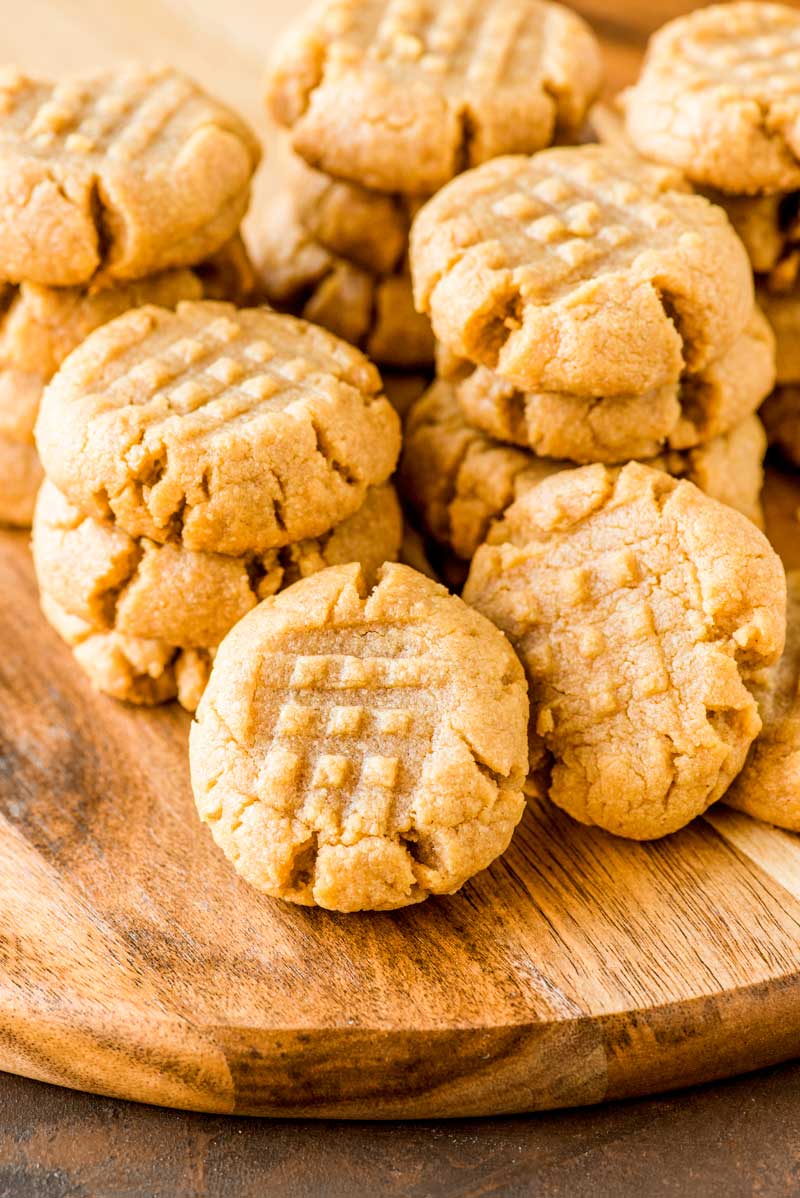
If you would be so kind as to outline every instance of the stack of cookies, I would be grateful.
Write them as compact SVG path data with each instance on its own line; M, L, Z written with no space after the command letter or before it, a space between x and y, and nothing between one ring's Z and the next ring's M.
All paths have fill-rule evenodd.
M365 349L379 364L403 368L425 366L433 361L434 345L428 320L413 308L407 254L410 223L421 202L464 169L506 152L532 152L560 140L574 140L601 82L600 55L594 36L578 16L546 0L346 0L318 0L279 46L269 80L268 103L273 118L288 131L283 188L254 214L253 250L269 302L290 307Z
M639 82L623 96L628 136L638 151L650 159L679 168L697 187L725 209L749 253L757 278L758 298L774 329L777 345L777 390L761 411L770 438L795 465L800 463L800 212L800 12L785 5L744 1L701 9L668 24L652 38Z
M755 304L749 259L721 209L691 193L677 171L649 164L618 147L580 146L498 159L456 178L421 209L411 233L411 264L418 307L430 316L439 343L438 378L409 414L402 474L404 488L428 534L468 561L491 525L520 494L547 475L583 463L620 464L634 458L695 484L761 523L759 499L765 438L755 412L775 381L773 336Z
M173 69L131 67L53 84L30 78L11 68L0 73L0 274L2 297L0 324L0 523L29 525L41 471L32 438L43 388L70 351L92 330L126 310L148 302L169 306L206 295L242 300L254 283L237 230L248 204L250 181L261 152L253 134L236 115Z
M174 310L147 304L96 329L63 363L45 391L35 431L45 477L34 515L33 548L43 610L99 690L128 701L150 704L176 698L193 710L202 693L217 644L245 613L295 580L341 562L359 561L367 578L399 551L403 523L390 478L401 443L397 415L382 393L379 374L360 352L327 332L290 316L211 301L180 302Z

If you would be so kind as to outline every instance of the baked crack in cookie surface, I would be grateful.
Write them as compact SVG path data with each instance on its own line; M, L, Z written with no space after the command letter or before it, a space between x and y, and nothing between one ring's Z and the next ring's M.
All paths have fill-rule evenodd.
M507 512L475 555L463 597L507 632L527 671L531 701L531 761L538 764L543 744L553 758L549 798L579 820L637 840L658 837L682 827L722 795L742 766L761 723L749 686L759 670L777 660L783 648L785 625L785 583L782 565L764 536L747 518L702 494L695 486L633 462L617 473L597 464L558 474L522 496Z
M254 609L223 640L190 737L192 783L199 812L219 845L247 881L277 898L344 911L399 908L433 893L451 893L505 850L525 805L521 790L526 770L527 699L523 671L508 642L490 623L429 579L405 566L385 565L370 591L357 565L325 569Z
M668 23L651 38L639 81L625 96L628 132L639 153L677 167L693 181L739 195L800 189L800 13L788 5L746 2L705 7Z
M318 0L282 41L275 56L268 86L268 101L274 118L291 129L293 148L310 163L331 174L383 191L430 194L464 168L512 151L530 153L550 144L558 134L575 136L601 84L601 59L595 38L581 18L558 4L527 0Z
M180 543L189 549L232 554L262 551L321 534L359 509L369 486L384 481L394 469L400 442L398 417L382 393L379 373L358 350L312 324L263 309L237 309L223 303L181 303L175 312L147 305L98 329L66 360L46 390L37 424L37 443L46 474L75 505L90 516L114 518L130 535Z
M369 489L361 509L320 538L241 557L188 550L180 545L130 537L113 522L84 516L47 480L37 499L32 548L45 614L69 643L81 651L75 654L95 685L119 698L137 702L159 702L176 694L188 708L186 689L179 686L188 651L195 651L195 664L210 667L212 652L231 627L261 600L326 567L356 561L371 582L381 564L398 556L403 532L402 516L393 487L388 483ZM194 685L192 711L203 690Z
M452 383L438 379L412 407L405 425L404 445L399 476L404 497L419 515L424 530L465 560L470 560L495 520L519 497L550 475L574 468L574 463L536 455L496 441L466 422ZM758 418L751 415L729 432L690 451L665 453L648 461L647 465L693 482L707 494L741 511L760 526L764 522L760 503L766 436Z
M0 72L0 278L62 287L84 283L101 270L113 278L136 278L171 267L190 265L214 252L234 235L247 207L250 179L261 155L259 145L247 126L231 110L211 98L191 80L170 68L147 68L136 64L99 74L51 83L35 80L10 67Z
M726 803L755 817L794 831L800 831L800 570L787 573L787 631L784 652L779 662L767 670L752 686L763 724L762 730L751 748L743 769L724 797Z
M721 209L688 192L678 173L648 164L621 150L601 145L548 149L531 157L500 157L452 181L420 210L412 227L410 257L416 306L431 317L435 335L455 353L492 369L519 388L561 391L589 397L639 394L676 381L685 369L696 373L728 350L742 331L754 307L750 261Z
M745 329L726 353L694 374L637 396L632 394L590 398L549 391L521 391L484 366L473 369L457 385L457 392L467 420L496 438L530 448L539 455L569 459L578 463L617 462L657 456L664 450L686 450L725 433L754 413L772 388L775 380L775 339L769 324L756 307Z

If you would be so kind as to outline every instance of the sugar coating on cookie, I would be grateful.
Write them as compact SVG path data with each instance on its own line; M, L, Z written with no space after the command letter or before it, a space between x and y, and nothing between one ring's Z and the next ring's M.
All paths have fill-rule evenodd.
M787 627L785 648L779 662L766 670L752 685L763 726L749 753L743 769L724 796L726 803L757 818L794 831L800 831L800 570L787 572Z
M785 191L800 188L800 14L790 6L746 1L705 7L668 23L652 37L638 83L625 96L628 135L643 155L679 168L695 182L736 194Z
M398 417L382 393L379 373L357 349L307 322L264 309L236 309L226 303L181 303L174 312L149 305L128 313L95 331L65 362L47 388L36 426L37 443L47 477L82 511L101 518L112 516L130 535L182 543L186 548L231 554L263 551L322 534L358 509L369 486L385 480L395 466L400 438Z
M492 525L518 497L554 473L573 468L574 463L537 455L493 439L466 422L454 385L440 378L413 405L406 421L399 479L403 496L417 512L425 531L466 560L471 559ZM731 505L761 526L764 521L760 503L766 436L757 416L749 416L728 433L692 450L666 453L648 460L647 465L693 482L707 494Z
M785 586L782 564L761 532L747 518L702 494L695 486L633 462L617 473L597 464L558 474L530 491L512 506L475 555L463 597L506 631L527 670L531 699L531 748L534 761L543 744L553 757L549 798L579 820L634 839L656 838L679 829L723 794L742 765L761 724L749 686L759 670L777 660L784 646Z
M96 686L118 697L140 702L161 701L162 691L155 681L163 674L174 675L175 662L188 650L198 650L199 660L209 663L211 654L230 628L261 600L325 567L357 561L368 580L373 580L380 565L398 557L403 531L402 516L394 489L388 482L370 489L360 510L320 538L241 557L189 550L176 543L163 544L126 534L114 521L87 517L77 509L47 480L37 498L32 541L34 564L46 614L57 613L56 626L71 646L83 645L79 660ZM158 654L148 656L148 683L140 678L130 652L122 653L126 645L159 645ZM108 665L123 656L131 668L111 672ZM194 686L192 711L203 690ZM178 696L185 707L189 705L178 688ZM167 686L170 699L177 688Z
M768 322L755 307L746 328L724 355L697 372L642 394L584 397L552 391L521 391L485 366L467 372L457 384L458 396L468 420L494 437L527 447L542 456L566 458L581 464L599 461L609 463L653 457L665 450L686 450L724 434L756 411L775 383L775 338Z
M800 385L785 385L777 388L762 406L760 413L763 420L769 442L777 448L787 461L800 468Z
M371 590L356 565L331 568L294 585L246 616L223 641L190 738L192 784L199 812L222 849L247 881L277 898L344 911L396 908L422 900L430 893L451 893L505 850L525 805L521 789L526 769L527 699L523 672L508 642L488 621L426 577L403 565L385 565Z
M268 101L273 117L292 130L292 147L312 164L330 173L382 191L430 194L463 169L504 153L532 152L550 144L558 134L575 135L602 82L602 67L596 39L581 18L560 5L532 0L346 0L318 0L279 45L269 77Z
M728 350L742 331L753 309L752 275L747 255L722 210L688 191L677 172L648 164L618 148L587 145L549 149L530 157L503 157L459 176L423 206L412 225L410 256L416 307L430 315L436 336L457 354L492 369L520 388L563 391L589 397L642 393L675 381L685 369L697 371Z

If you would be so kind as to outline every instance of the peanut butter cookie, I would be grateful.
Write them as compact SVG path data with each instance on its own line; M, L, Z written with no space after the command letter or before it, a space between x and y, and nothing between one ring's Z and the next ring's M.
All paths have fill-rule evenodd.
M357 564L327 569L260 605L236 625L221 644L190 738L192 784L199 812L218 844L247 881L277 898L344 911L399 908L432 894L451 893L505 850L525 805L522 792L526 763L527 701L523 671L506 639L486 620L434 582L404 565L385 565L371 590Z
M302 227L293 197L288 192L279 195L250 221L251 247L266 298L273 305L289 309L359 347L379 364L404 369L431 365L435 344L429 320L414 309L410 278L402 262L395 273L379 276L328 250Z
M387 276L400 268L405 257L411 221L421 202L402 194L390 194L374 191L314 169L295 154L284 154L286 183L290 194L295 220L308 236L330 252L373 274Z
M539 0L466 0L456 5L437 0L401 4L393 0L318 0L280 43L269 78L268 102L275 120L291 129L292 147L313 165L326 172L381 191L431 194L464 168L508 152L532 153L562 136L576 135L600 86L602 74L599 48L587 24L566 8Z
M750 261L723 212L702 197L686 193L686 185L676 172L651 165L614 147L587 145L546 150L531 157L504 157L459 176L423 206L412 226L410 258L417 307L431 317L435 335L457 354L498 372L510 383L527 390L561 391L587 397L640 394L676 381L685 369L696 373L732 347L754 308Z
M188 270L174 270L132 282L97 281L85 287L51 288L29 283L16 287L6 285L2 299L3 308L0 325L0 452L5 469L0 469L0 522L23 526L29 525L42 472L34 444L34 428L44 387L65 357L93 330L128 309L150 302L172 307L181 300L201 298L203 291L199 276Z
M596 465L563 472L542 482L515 503L475 555L463 597L506 631L524 663L531 691L531 760L540 759L542 742L553 758L549 797L578 820L636 840L659 837L680 828L718 799L736 776L761 725L750 687L759 670L776 662L784 646L785 584L782 564L761 532L744 516L702 494L696 486L632 462L618 472Z
M647 157L675 166L694 182L735 194L788 191L800 188L800 14L790 6L745 1L702 8L668 23L651 38L640 78L625 98L628 132L636 148Z
M754 309L745 331L722 357L693 374L641 395L585 398L556 392L522 392L490 370L479 366L456 385L467 420L496 438L526 447L543 456L566 458L578 463L616 462L656 456L665 449L686 450L725 433L756 411L773 386L775 379L774 339L769 325L758 309Z
M516 499L549 476L574 467L574 463L543 457L500 443L467 424L452 384L439 379L413 406L407 419L399 478L404 498L418 512L424 531L468 561L485 538L489 528ZM729 432L693 450L667 453L647 461L647 465L695 483L702 491L742 512L760 526L764 523L760 500L766 437L758 418L752 415Z
M787 573L787 631L784 651L779 663L764 671L764 675L751 685L763 724L762 730L751 748L743 769L724 796L726 803L762 820L795 831L800 831L800 570Z
M210 255L234 235L247 207L250 179L261 155L255 136L232 111L210 97L192 81L172 69L134 65L54 84L35 80L10 67L0 73L0 277L13 282L33 282L54 287L83 284L101 270L113 278L137 278L172 267L190 265Z
M384 481L393 470L399 449L399 418L383 395L378 371L356 349L314 325L264 309L236 309L220 302L180 303L175 312L149 305L128 313L92 333L69 357L46 389L35 433L45 473L82 512L101 518L113 516L124 531L160 542L178 542L188 549L233 554L264 551L324 533L359 508L370 485Z
M261 600L324 567L357 561L370 580L385 561L397 558L403 533L402 515L392 485L387 483L371 488L360 510L322 537L243 557L187 550L178 544L163 544L129 536L112 521L84 516L47 480L38 497L33 532L33 553L40 589L65 617L76 619L84 648L80 661L96 685L120 698L149 703L148 694L160 695L160 677L173 669L177 651L195 650L205 662L231 627ZM147 687L142 691L141 670L131 670L130 682L118 681L110 689L105 678L109 660L116 660L121 646L131 643L160 646L147 671ZM75 645L75 633L71 625L66 640ZM166 683L172 698L179 680L175 677L175 688Z

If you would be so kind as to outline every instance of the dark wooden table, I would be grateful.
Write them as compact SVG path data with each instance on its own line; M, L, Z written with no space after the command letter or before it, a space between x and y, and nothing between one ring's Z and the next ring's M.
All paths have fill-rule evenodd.
M348 1123L250 1120L173 1112L71 1092L8 1075L0 1076L0 1198L264 1198L626 1198L752 1198L785 1198L800 1192L800 1062L670 1096L584 1109L510 1118L408 1123Z

